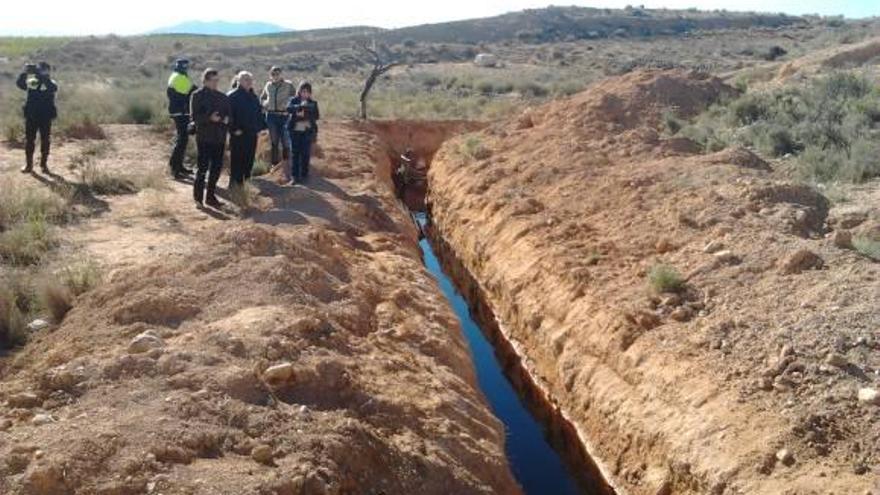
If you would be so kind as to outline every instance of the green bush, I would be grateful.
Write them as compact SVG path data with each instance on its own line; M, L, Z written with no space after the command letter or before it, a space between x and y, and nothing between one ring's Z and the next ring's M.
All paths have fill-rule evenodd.
M153 120L154 116L153 109L149 106L145 104L137 102L131 102L126 108L124 114L123 122L127 123L142 124L140 125L150 124Z
M685 280L675 268L667 265L656 265L649 270L648 279L650 287L657 293L662 293L679 292L684 288Z
M549 94L549 90L544 86L538 83L532 82L527 82L519 85L517 89L518 89L519 93L526 97L531 97L536 98L545 97Z
M863 76L850 72L838 72L805 83L742 96L737 99L714 106L681 129L680 134L697 142L707 151L714 151L733 144L753 147L768 155L774 156L795 155L798 173L806 180L824 182L861 182L880 175L874 126L880 121L880 94L872 89L872 84Z
M880 261L880 241L867 237L860 236L853 239L853 246L857 252L875 261Z

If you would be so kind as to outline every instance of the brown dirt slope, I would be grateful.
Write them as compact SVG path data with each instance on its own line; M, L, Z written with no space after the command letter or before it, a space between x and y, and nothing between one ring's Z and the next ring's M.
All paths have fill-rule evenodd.
M333 122L322 128L322 150L310 187L282 188L269 180L256 180L261 197L243 220L232 212L207 214L192 207L187 185L169 185L163 210L146 215L140 195L100 198L107 206L101 214L62 228L67 249L86 252L98 259L108 274L104 284L81 297L62 325L36 335L27 346L0 364L0 494L232 494L518 493L503 454L503 430L478 391L467 350L453 314L421 262L412 224L373 174L376 138L345 123ZM162 166L164 144L143 128L121 127L109 132L117 150L129 150L127 166ZM2 173L25 181L9 164Z
M830 208L828 200L808 187L791 183L748 150L729 150L710 156L688 155L686 143L665 140L656 129L663 109L672 105L688 116L729 90L714 79L678 71L634 73L603 82L574 97L526 112L518 118L444 144L431 166L428 203L436 229L480 286L508 336L527 353L527 362L573 422L621 494L744 494L869 493L880 478L880 407L858 399L858 390L880 385L878 345L880 279L878 265L825 239L831 228L870 228L880 221L876 209L853 215ZM656 293L648 287L648 273L659 264L672 266L687 279L680 293Z

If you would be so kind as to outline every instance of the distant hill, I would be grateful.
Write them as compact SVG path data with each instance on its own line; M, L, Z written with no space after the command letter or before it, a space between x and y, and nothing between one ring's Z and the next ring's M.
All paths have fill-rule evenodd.
M206 35L229 36L246 36L270 34L293 31L291 29L270 23L260 22L195 21L187 21L175 25L161 28L152 31L148 34L187 34Z

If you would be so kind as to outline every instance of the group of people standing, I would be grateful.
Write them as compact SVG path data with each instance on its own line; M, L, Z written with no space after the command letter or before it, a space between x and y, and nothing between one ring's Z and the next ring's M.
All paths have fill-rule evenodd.
M254 75L244 70L236 74L228 94L219 90L219 71L210 68L203 71L201 88L197 88L188 75L189 63L185 58L176 61L167 89L170 116L175 121L176 135L169 163L172 174L179 180L190 175L183 163L190 134L195 134L198 156L198 165L194 181L194 198L197 203L219 208L221 204L216 196L216 187L219 180L228 134L230 151L230 188L241 187L250 176L255 162L258 136L268 131L271 142L271 160L273 167L283 162L284 182L289 185L302 183L308 178L312 144L316 140L320 115L318 104L312 97L312 85L305 80L295 88L291 82L284 79L280 67L271 67L270 78L259 97L254 90Z

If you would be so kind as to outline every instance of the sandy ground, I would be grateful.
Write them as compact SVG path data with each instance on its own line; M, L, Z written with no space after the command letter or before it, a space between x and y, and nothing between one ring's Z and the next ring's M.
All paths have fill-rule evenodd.
M693 155L689 142L665 139L658 131L663 110L672 107L689 116L728 90L719 81L680 72L640 72L602 82L575 97L523 112L521 116L446 143L431 164L428 203L437 230L480 286L509 338L526 353L526 360L575 425L621 494L863 494L880 492L880 407L867 391L880 388L880 266L850 249L839 247L832 239L844 232L867 234L880 228L880 190L876 183L851 189L849 202L834 206L816 190L788 181L782 164L765 162L745 149L709 155ZM670 265L687 279L681 293L655 293L646 280L653 266Z
M74 255L95 259L106 274L100 286L80 297L62 324L34 334L28 346L0 359L0 494L284 494L519 493L503 455L503 430L476 387L473 369L457 321L421 262L413 226L372 170L382 151L373 136L339 121L322 126L322 152L309 187L282 188L270 179L255 180L259 195L244 214L227 202L226 211L198 210L192 202L189 185L169 181L136 194L86 197L76 204L77 216L58 230L63 243L48 263L57 266ZM164 170L165 138L140 127L108 127L112 150L96 162L101 167L155 174ZM0 149L1 174L18 187L48 187L78 180L66 165L88 145L64 142L52 156L53 177L18 175L21 150Z

